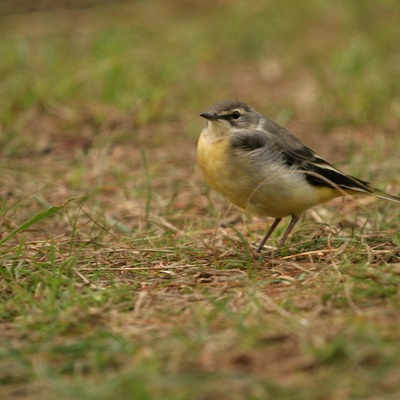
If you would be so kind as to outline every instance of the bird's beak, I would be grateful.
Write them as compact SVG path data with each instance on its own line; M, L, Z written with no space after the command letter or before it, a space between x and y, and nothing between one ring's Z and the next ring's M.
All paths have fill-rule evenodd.
M216 113L208 112L204 112L206 113L201 113L200 116L208 120L218 120L219 118L219 117Z

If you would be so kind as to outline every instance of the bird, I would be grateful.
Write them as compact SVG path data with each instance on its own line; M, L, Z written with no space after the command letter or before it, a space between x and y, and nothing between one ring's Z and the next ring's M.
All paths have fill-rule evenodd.
M277 244L282 246L305 210L340 196L361 194L370 195L400 204L400 198L373 187L370 183L342 172L307 146L293 133L257 111L246 103L234 100L217 102L206 112L199 115L207 120L197 142L197 161L208 185L221 194L239 209L252 215L273 217L274 221L255 250L259 254L268 240L283 218L291 216L290 224Z

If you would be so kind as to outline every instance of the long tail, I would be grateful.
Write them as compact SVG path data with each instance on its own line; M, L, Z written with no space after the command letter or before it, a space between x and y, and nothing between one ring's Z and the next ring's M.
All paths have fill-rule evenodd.
M379 189L374 188L371 190L371 194L379 198L381 198L390 201L395 202L400 204L400 197L395 196L387 193Z

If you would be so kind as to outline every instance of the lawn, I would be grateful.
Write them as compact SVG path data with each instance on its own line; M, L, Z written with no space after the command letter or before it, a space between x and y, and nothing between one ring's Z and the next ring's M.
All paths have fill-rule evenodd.
M244 101L295 132L305 143L341 169L397 196L400 192L400 48L400 9L396 0L328 1L320 0L222 1L35 1L0 2L0 164L1 172L0 189L0 398L22 400L55 399L169 399L173 400L356 399L394 400L400 397L400 205L368 197L337 199L306 212L283 249L274 246L287 225L282 224L260 257L252 252L273 219L246 218L206 186L196 163L196 141L205 121L198 116L218 100L233 99Z

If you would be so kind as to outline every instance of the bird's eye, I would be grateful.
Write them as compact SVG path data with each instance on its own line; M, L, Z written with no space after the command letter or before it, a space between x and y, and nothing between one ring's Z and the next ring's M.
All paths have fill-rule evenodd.
M241 113L238 111L234 111L231 115L232 118L235 119L239 119L241 117Z

